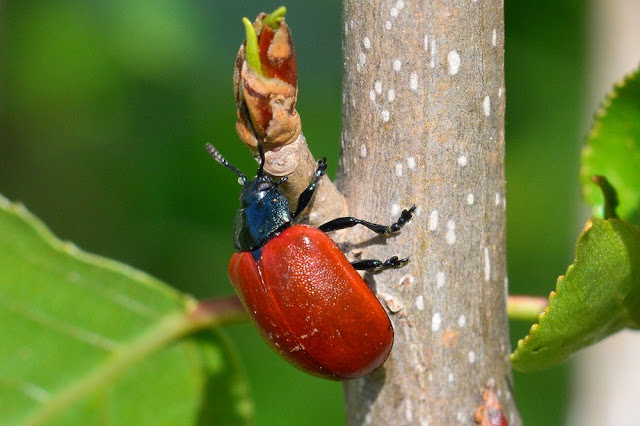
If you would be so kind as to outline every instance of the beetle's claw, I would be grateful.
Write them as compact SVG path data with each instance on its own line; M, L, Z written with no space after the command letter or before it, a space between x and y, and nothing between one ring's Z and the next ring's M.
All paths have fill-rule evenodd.
M385 261L382 267L383 268L398 268L403 266L409 262L409 258L405 258L399 259L398 256L394 256L389 259Z

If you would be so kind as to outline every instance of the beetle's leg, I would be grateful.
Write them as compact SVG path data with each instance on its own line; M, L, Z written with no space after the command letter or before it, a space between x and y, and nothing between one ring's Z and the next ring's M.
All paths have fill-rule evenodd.
M274 182L275 186L279 186L284 183L287 182L288 178L289 177L283 177L279 179L280 180Z
M311 200L316 189L318 183L327 168L326 162L326 158L322 158L322 159L318 161L318 165L313 177L312 181L306 189L299 195L298 200L296 211L292 213L292 217L295 218L306 208Z
M359 270L378 271L390 268L397 268L403 266L410 261L408 258L399 259L397 256L394 256L389 259L383 262L379 260L373 259L369 259L352 262L351 263L355 270Z
M362 225L379 234L389 235L399 231L408 221L412 219L416 206L412 206L411 208L403 210L399 218L396 222L389 226L372 223L364 220L351 217L336 218L318 227L318 228L324 232L328 232L355 226L359 224Z

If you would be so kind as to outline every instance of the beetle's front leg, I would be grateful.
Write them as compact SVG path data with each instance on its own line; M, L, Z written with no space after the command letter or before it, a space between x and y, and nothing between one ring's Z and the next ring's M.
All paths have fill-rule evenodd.
M357 261L351 262L351 264L356 270L375 271L380 271L391 268L398 268L403 266L410 261L408 258L399 259L398 256L394 256L389 259L385 260L384 262L376 259L368 259Z
M343 217L334 219L318 227L318 228L324 232L328 232L352 227L358 225L362 225L379 234L389 235L398 232L406 223L412 219L416 206L412 206L411 208L403 210L399 218L396 222L389 226L374 223L352 217Z
M320 179L325 172L327 168L326 162L326 158L324 157L318 161L318 165L316 170L312 181L306 189L299 195L298 200L296 211L291 214L294 219L308 206L312 198Z

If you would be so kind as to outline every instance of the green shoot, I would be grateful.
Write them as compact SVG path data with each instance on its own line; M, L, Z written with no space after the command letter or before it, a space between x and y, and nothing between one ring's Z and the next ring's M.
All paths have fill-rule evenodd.
M245 27L246 35L246 39L245 50L246 60L249 66L261 75L263 75L261 65L258 49L258 45L257 36L253 24L245 16L242 20Z

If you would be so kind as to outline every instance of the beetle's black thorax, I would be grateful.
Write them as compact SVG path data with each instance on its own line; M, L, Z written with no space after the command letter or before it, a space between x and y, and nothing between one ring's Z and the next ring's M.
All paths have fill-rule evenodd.
M240 194L241 205L235 216L234 225L234 242L235 248L241 251L252 251L259 248L283 229L289 226L293 220L289 205L284 195L269 176L260 176L245 184Z

